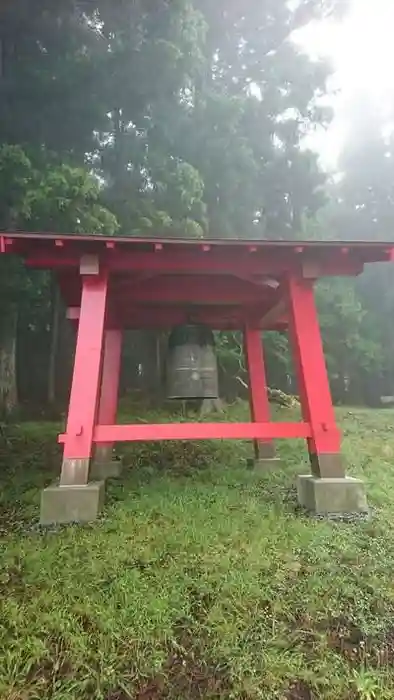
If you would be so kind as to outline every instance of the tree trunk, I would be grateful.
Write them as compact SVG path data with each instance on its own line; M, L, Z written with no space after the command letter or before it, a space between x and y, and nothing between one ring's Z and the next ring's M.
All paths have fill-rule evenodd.
M56 401L56 374L57 354L59 339L60 317L60 294L57 282L55 277L53 274L51 285L51 332L49 358L48 375L48 393L47 397L49 405L54 405Z
M16 369L16 348L18 308L16 303L10 303L4 311L2 315L0 329L0 413L5 420L10 417L16 410L18 403Z

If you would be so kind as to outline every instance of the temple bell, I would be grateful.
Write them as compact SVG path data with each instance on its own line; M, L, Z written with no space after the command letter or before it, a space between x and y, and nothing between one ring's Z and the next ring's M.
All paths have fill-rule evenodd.
M169 399L187 400L198 399L213 399L218 398L218 372L214 336L211 330L202 324L186 324L175 327L170 334L168 345L167 372L167 395Z

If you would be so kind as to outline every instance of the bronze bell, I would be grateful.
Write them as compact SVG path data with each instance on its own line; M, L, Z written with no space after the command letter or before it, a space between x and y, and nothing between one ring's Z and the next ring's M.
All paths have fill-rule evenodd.
M175 327L169 336L167 370L167 395L169 399L178 399L183 400L213 398L218 398L218 375L214 336L211 330L203 325L188 324Z

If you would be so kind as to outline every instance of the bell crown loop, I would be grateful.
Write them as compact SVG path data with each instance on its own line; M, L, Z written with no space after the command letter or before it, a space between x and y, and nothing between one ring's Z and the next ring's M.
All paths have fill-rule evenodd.
M213 333L210 328L201 324L190 324L176 326L171 332L168 342L168 346L171 351L175 346L190 345L197 345L202 347L209 345L213 347L215 346L215 342Z

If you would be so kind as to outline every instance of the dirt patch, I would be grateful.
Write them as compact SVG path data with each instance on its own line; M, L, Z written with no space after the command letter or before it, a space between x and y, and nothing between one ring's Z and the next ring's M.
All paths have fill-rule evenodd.
M380 638L367 635L354 623L343 618L338 618L327 623L328 630L327 634L329 646L339 654L343 656L350 665L357 667L361 664L366 664L372 668L378 668L384 666L394 667L394 628L387 630L384 635Z
M184 698L184 700L202 700L210 698L229 697L231 692L231 685L222 672L191 656L174 654L167 661L163 670L163 675L146 681L130 696L121 690L113 690L107 695L105 700L131 700L131 696L135 700L168 700L172 698Z
M0 537L4 537L8 535L22 532L26 527L27 524L31 524L31 518L26 513L23 505L7 504L2 504L0 511Z
M110 692L105 696L105 700L131 700L131 696L127 694L122 690L114 690ZM143 700L150 700L148 696ZM152 696L152 700L154 700L155 696ZM139 698L138 694L135 698Z
M33 665L27 674L26 681L33 687L37 684L41 687L53 687L55 683L61 679L73 677L74 671L72 664L69 659L69 651L66 642L62 636L58 636L48 640L48 654Z
M12 596L16 598L23 598L27 593L27 586L24 577L25 573L23 567L23 565L20 561L16 560L4 567L0 574L0 594L5 595Z
M165 697L166 697L163 693L164 689L161 682L151 681L143 686L138 692L136 696L135 700L160 700ZM120 700L124 700L124 698L120 698Z
M130 697L123 689L115 688L108 693L105 700L168 700L176 698L181 698L185 700L204 700L231 697L233 690L233 686L228 668L225 663L210 658L201 638L197 640L189 618L179 619L173 629L173 641L169 643L166 651L167 657L160 672L149 678L144 680L136 687ZM195 599L192 593L191 602L196 605L195 614L197 618L204 614L205 606L210 603L204 597ZM239 695L238 700L243 700Z
M171 649L164 671L166 682L161 698L171 697L165 694L166 689L176 689L176 695L191 700L197 700L205 698L224 697L231 694L232 684L226 666L207 658L207 650L196 643L189 621L180 619L175 627L175 649Z
M291 686L285 695L286 700L315 700L315 696L309 686L305 682L301 681L295 681Z
M193 619L200 623L205 620L213 604L214 600L211 593L200 590L198 587L192 585L188 587L188 595L190 607L190 613Z

